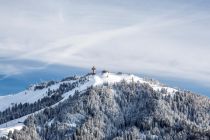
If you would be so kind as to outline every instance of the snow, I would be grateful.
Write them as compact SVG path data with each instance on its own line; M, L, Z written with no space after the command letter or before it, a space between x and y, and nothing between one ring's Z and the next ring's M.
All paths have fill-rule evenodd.
M16 128L16 130L21 130L24 125L23 123L24 121L29 115L24 116L22 117L8 122L0 125L0 137L7 136L10 130L11 131L13 132Z
M71 123L70 125L69 123L69 126L74 127L76 127L76 124L75 123Z
M162 95L165 96L171 95L173 98L174 94L179 90L176 89L164 86L156 85L151 85L152 88L156 91L161 91L161 89L165 89L167 91L166 94Z
M177 90L157 83L153 83L137 76L128 74L120 74L110 73L108 72L106 73L94 75L89 75L88 77L88 81L87 81L83 84L81 84L77 87L68 92L67 92L62 95L63 99L57 103L51 106L51 107L55 107L56 106L70 97L68 96L73 96L76 90L80 92L81 93L91 86L98 86L103 84L104 83L114 84L123 80L129 83L134 82L138 82L148 84L156 91L160 91L163 88L167 91L165 95L171 95L173 96ZM37 90L35 91L31 89L25 90L22 92L13 95L1 96L0 97L0 111L2 111L9 107L12 107L13 104L26 103L33 103L38 100L48 95L47 94L48 88L52 90L55 90L59 88L60 84L64 83L74 82L78 80L73 80L75 81L69 81L59 82L55 84L41 90ZM10 121L4 124L0 125L0 137L3 136L7 135L10 130L13 131L15 129L19 130L24 126L22 122L23 122L30 114L20 118ZM72 124L70 123L72 127L76 127L73 121ZM39 111L35 112L33 113L38 113ZM53 122L49 122L49 126L51 123Z
M93 86L102 85L103 83L107 83L111 84L119 82L123 80L124 80L129 83L134 82L138 82L148 84L153 88L153 90L157 91L161 91L162 88L166 90L167 90L167 91L166 95L170 95L173 96L177 90L173 88L168 87L160 84L161 83L155 83L144 80L144 79L134 75L126 74L120 74L120 75L113 73L105 73L103 74L95 75L91 77L90 78L92 82Z
M93 78L91 79L93 82L93 86L100 85L102 85L104 83L109 83L111 84L119 82L123 80L125 80L127 82L137 82L137 81L141 82L139 81L143 82L143 79L133 75L123 74L118 75L114 73L108 73L107 71L107 73L96 75L95 75L89 78Z
M68 96L73 96L75 92L75 91L79 91L80 92L85 90L92 85L94 84L90 81L87 82L75 88L68 92L67 92L62 95L63 99L50 107L55 107L56 106L60 103L64 101L70 97Z
M24 125L22 124L16 124L16 125L4 128L0 128L0 137L6 136L6 138L8 134L10 130L12 132L15 130L21 130Z
M67 92L62 95L63 99L54 105L53 106L53 107L57 105L65 100L69 98L69 96L73 96L75 92L75 91L79 91L80 92L85 91L88 87L93 86L98 86L104 84L102 83L106 83L113 84L121 81L124 80L127 82L135 82L140 81L138 82L143 82L143 79L133 75L124 74L118 75L114 73L105 73L103 74L93 75L89 75L88 80L88 81L81 85L71 90L72 91Z
M166 89L168 94L172 94L172 95L178 90L169 87L165 87L158 84L154 84L147 81L137 76L128 74L122 74L108 73L109 72L101 74L93 75L89 75L89 80L85 83L74 89L73 90L63 94L64 99L61 102L69 97L69 95L73 95L75 91L75 90L82 91L91 86L92 84L93 86L102 85L103 83L107 83L111 84L119 82L123 80L124 80L127 82L135 82L146 83L150 85L155 91L159 91L163 88ZM32 89L25 90L19 93L11 95L4 96L0 96L0 111L2 111L8 108L8 107L12 107L15 104L23 103L21 104L28 103L33 103L38 100L48 95L47 94L48 88L52 90L55 90L59 88L60 84L64 83L63 81L55 84L41 90L37 90L35 91ZM73 81L64 81L66 82L65 83L69 82L75 82Z
M140 133L140 139L145 140L146 140L146 135L144 133Z
M41 110L35 112L24 116L17 119L12 120L0 125L0 137L5 136L7 135L10 130L13 131L16 129L17 130L21 130L24 125L23 122L24 124L24 122L29 116L34 115L38 113L39 113L45 109L41 109Z
M0 96L0 111L3 111L8 108L14 106L12 105L21 103L23 104L26 103L33 103L39 100L40 99L41 99L48 95L47 94L48 89L53 90L55 90L59 88L60 84L64 83L65 82L60 82L43 89L34 91L33 88L31 88L27 90L25 90L16 94L3 96ZM67 83L66 81L65 83Z
M53 124L54 120L53 118L52 120L48 122L48 126L51 126Z

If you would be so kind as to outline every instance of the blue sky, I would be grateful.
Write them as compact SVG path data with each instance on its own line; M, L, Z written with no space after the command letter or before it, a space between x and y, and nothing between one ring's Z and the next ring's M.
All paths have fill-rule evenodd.
M57 69L65 73L67 67L74 68L88 69L90 66L95 65L100 69L109 69L113 71L121 71L149 75L170 83L169 79L176 79L177 83L182 87L204 91L207 96L210 86L210 66L208 60L210 60L210 43L209 39L210 33L210 2L207 0L140 0L92 0L88 1L84 0L44 0L30 0L8 1L0 0L0 77L1 75L0 87L4 87L15 81L10 77L20 77L25 74L18 83L20 84L22 79L30 77L30 73L36 71L35 79L41 75L38 71L50 71L50 68ZM60 77L65 75L60 75L54 71L54 76Z
M66 65L51 64L53 65L49 65L44 68L40 69L34 69L28 70L20 74L13 75L8 77L0 76L2 78L0 81L0 95L13 94L23 90L30 86L32 84L41 83L39 82L54 80L58 80L58 81L66 77L73 75L83 75L89 72L90 72L90 67L89 69L77 67L65 66ZM207 96L209 96L209 94L210 88L206 87L199 83L192 81L180 78L170 77L166 77L155 75L149 75L145 73L137 72L139 73L134 73L137 75L141 77L154 78L152 79L159 80L159 81L172 87L180 88L184 90L190 90L195 93ZM28 63L28 65L44 65L37 62L33 61L24 62L24 63ZM20 62L21 64L23 60L21 61L16 61L15 65L19 65ZM96 70L99 72L102 70ZM119 71L114 71L117 72Z

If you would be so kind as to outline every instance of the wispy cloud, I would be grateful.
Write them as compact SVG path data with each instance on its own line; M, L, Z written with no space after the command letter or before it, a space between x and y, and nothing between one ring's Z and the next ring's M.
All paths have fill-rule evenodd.
M64 1L42 1L41 3L33 1L24 1L11 3L1 2L0 11L0 18L3 22L0 23L0 56L11 62L19 59L32 60L43 62L43 67L54 63L75 66L88 67L94 64L100 68L106 68L114 70L118 70L145 73L166 76L174 76L198 81L206 84L210 84L210 66L208 60L210 60L210 42L208 37L210 36L210 19L208 6L210 3L204 0L187 2L181 1L162 1L156 0L149 2L144 0L140 1L135 0L127 1L109 0L111 1L90 1L88 2L80 0L76 1ZM27 70L27 63L22 70L11 63L6 73L9 74ZM37 67L42 68L42 65ZM3 70L0 70L4 75Z

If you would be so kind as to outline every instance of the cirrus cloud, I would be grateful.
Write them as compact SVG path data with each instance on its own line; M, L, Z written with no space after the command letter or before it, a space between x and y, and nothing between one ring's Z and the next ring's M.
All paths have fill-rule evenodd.
M15 61L19 59L41 61L44 65L57 63L58 64L83 67L87 68L93 64L100 68L106 68L116 70L128 71L137 73L139 72L157 75L168 76L172 76L194 80L206 85L210 85L210 66L208 60L210 60L210 42L208 37L210 36L210 19L208 7L210 4L207 0L194 1L166 1L154 0L149 2L145 0L140 1L134 0L129 1L123 0L98 1L94 0L89 2L80 0L70 1L65 0L59 1L26 1L5 2L1 1L0 10L0 17L2 22L0 24L0 56L9 62ZM11 63L8 67L7 75L15 72L14 70L20 72L28 69L24 68L16 67Z

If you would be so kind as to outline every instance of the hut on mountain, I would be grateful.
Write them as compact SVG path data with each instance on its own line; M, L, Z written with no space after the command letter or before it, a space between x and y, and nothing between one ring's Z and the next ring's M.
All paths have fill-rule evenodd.
M110 73L109 72L108 70L102 70L101 74L102 72L102 74L106 73Z

